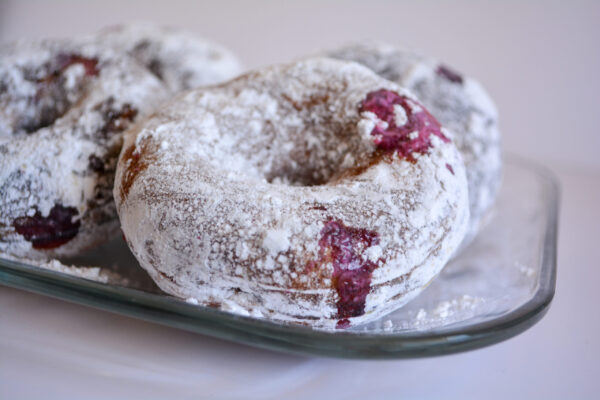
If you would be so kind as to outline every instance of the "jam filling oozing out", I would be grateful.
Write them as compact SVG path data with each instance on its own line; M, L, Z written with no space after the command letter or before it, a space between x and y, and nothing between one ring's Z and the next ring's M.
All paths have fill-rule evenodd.
M346 226L342 221L329 219L321 230L319 244L320 248L319 253L320 260L319 264L332 263L333 267L332 284L337 292L339 298L336 304L338 321L337 328L347 328L350 324L348 318L362 315L365 311L366 298L370 291L372 273L378 267L378 263L370 260L365 256L365 251L370 247L379 244L379 238L376 232L365 229Z
M371 135L375 137L374 142L378 150L390 153L396 151L398 155L412 162L416 161L414 153L426 154L431 146L432 135L439 137L444 142L450 141L441 131L441 125L422 105L407 97L386 89L382 89L368 93L359 108L359 112L372 112L382 121L387 124L378 123L372 130ZM397 126L398 113L402 114L402 124Z
M440 76L454 83L461 84L463 83L463 77L459 74L446 66L442 65L439 65L436 70L436 73Z
M78 214L76 208L72 207L67 207L57 204L50 211L49 215L44 218L38 210L33 216L25 216L16 218L13 222L13 226L18 234L23 236L28 241L32 243L32 247L36 249L51 249L56 248L68 242L76 236L81 225L79 220L73 221L73 217Z

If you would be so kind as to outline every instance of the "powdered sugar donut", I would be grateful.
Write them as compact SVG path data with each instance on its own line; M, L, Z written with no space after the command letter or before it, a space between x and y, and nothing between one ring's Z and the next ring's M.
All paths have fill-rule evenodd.
M145 23L137 23L110 27L95 35L93 40L109 45L136 58L165 83L172 92L178 92L186 89L213 84L230 79L239 74L241 69L239 61L230 51L215 43L201 39L191 34L172 28L160 27Z
M482 219L493 203L500 185L501 177L501 153L497 111L491 99L479 83L452 70L438 61L384 44L375 45L359 44L328 52L329 57L358 62L368 67L383 77L393 81L415 93L418 98L442 124L455 134L453 138L465 162L468 183L471 221L465 244L476 234Z
M134 60L96 45L53 40L36 42L19 42L2 46L0 50L0 251L19 257L38 258L73 255L106 239L118 231L118 221L112 196L115 168L122 141L122 132L133 122L151 110L168 97L168 92L162 83Z
M468 221L467 187L463 163L446 130L406 91L357 64L325 59L312 59L289 65L275 66L256 71L222 85L184 93L141 126L128 131L118 165L114 193L123 230L132 251L157 284L169 294L230 311L326 328L342 327L370 320L399 307L415 295L439 272L463 238Z

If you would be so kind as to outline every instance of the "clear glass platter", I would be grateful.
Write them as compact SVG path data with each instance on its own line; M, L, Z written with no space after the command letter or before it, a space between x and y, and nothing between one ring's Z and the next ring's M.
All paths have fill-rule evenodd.
M374 322L345 330L329 331L314 330L308 327L275 323L267 320L236 315L189 303L161 293L133 258L123 241L118 239L78 259L68 261L80 265L97 265L117 272L126 277L129 283L125 286L102 283L6 259L0 258L0 284L22 289L129 316L249 345L279 351L348 358L406 358L439 355L474 349L502 341L521 333L543 317L554 295L556 275L556 253L559 192L556 180L547 170L528 161L510 156L505 162L504 178L500 194L485 226L474 241L451 261L427 289L406 306Z

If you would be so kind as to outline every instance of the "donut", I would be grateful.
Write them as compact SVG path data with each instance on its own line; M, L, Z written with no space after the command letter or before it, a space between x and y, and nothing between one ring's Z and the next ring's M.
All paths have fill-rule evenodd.
M93 43L55 40L17 42L0 46L0 252L29 259L41 259L72 256L105 240L118 232L119 226L112 194L116 164L121 147L123 131L168 98L169 92L155 76L133 59Z
M174 93L191 88L213 84L230 79L239 74L241 68L238 60L230 51L215 43L199 38L194 35L170 27L161 27L146 23L135 23L109 27L94 35L92 40L112 47L133 57L144 65L161 80Z
M273 66L251 72L226 83L183 93L146 121L127 132L117 168L114 195L121 224L128 245L140 263L162 290L181 299L231 312L322 329L344 328L371 320L400 306L417 294L437 275L463 238L468 224L468 196L464 165L449 133L409 92L360 65L324 58L314 58L290 64Z
M501 181L501 152L497 110L490 97L478 82L455 71L439 61L385 44L356 44L328 52L328 56L338 59L357 62L368 67L384 78L395 82L413 92L417 97L437 119L455 135L453 139L461 154L465 163L469 188L469 199L471 220L464 245L474 238L486 214L495 200Z

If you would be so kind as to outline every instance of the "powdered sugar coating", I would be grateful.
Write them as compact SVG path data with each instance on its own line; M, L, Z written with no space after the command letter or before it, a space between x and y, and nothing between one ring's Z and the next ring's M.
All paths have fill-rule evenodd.
M131 287L132 283L129 279L116 272L98 266L84 265L75 265L65 264L56 259L44 260L37 259L33 260L25 258L16 257L3 253L1 258L14 261L28 265L33 265L37 267L62 273L68 275L93 281L106 284L125 287Z
M415 53L384 44L357 44L331 51L326 54L333 58L357 62L368 67L383 77L397 83L413 92L417 97L444 126L454 133L453 139L462 155L465 164L469 186L469 199L471 220L465 243L474 237L484 216L493 203L499 188L501 177L501 161L500 134L498 128L498 116L496 108L489 96L478 82L455 72L438 61Z
M218 83L232 78L240 73L241 67L239 62L232 52L217 44L180 30L166 27L161 27L146 23L135 23L115 26L105 29L91 39L107 45L132 56L144 65L158 77L174 93L191 88Z
M105 240L118 232L118 221L112 196L112 189L117 158L122 144L122 133L134 120L148 113L169 96L161 82L136 62L128 57L92 43L52 40L40 41L23 41L5 45L0 48L0 181L0 252L20 257L39 258L74 255Z
M419 106L410 93L357 64L325 59L311 59L293 64L276 66L252 72L224 85L184 93L143 124L128 132L118 165L114 193L123 231L136 258L163 290L175 296L237 313L305 324L322 329L368 321L397 308L416 295L441 269L462 240L468 223L468 199L464 165L454 145L432 134L430 150L423 154L414 153L412 162L393 151L384 154L374 145L373 127L382 123L374 113L358 111L369 92L389 90ZM364 304L341 316L335 274L336 262L347 272L362 268L368 275L368 292ZM341 245L346 253L331 253ZM454 166L454 173L448 171L447 164Z

